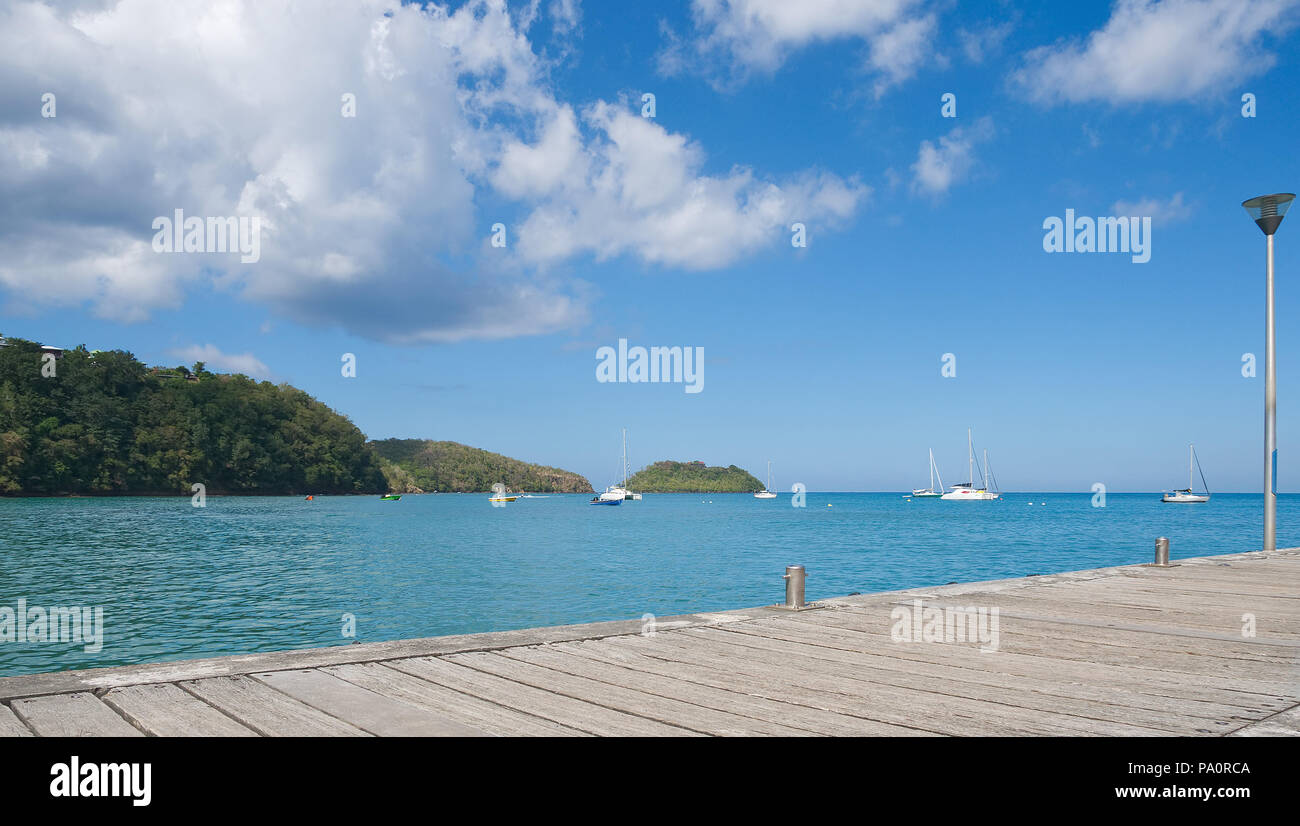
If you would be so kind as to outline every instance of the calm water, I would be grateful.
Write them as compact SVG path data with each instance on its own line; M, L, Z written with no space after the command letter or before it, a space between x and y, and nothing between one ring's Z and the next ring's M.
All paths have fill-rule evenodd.
M792 508L789 495L765 502L748 495L654 495L616 507L590 507L580 494L528 499L494 509L483 495L412 495L392 504L373 498L209 498L205 509L192 508L189 498L0 499L0 606L104 606L104 649L91 655L75 644L0 642L0 675L342 644L342 614L356 615L356 639L363 642L746 607L782 601L785 564L807 565L809 598L1151 561L1155 536L1169 536L1175 557L1247 551L1259 548L1263 500L1257 495L1216 494L1207 505L1161 505L1158 494L1109 494L1106 508L1091 508L1091 494L1010 494L1000 503L957 503L904 499L898 494L809 494L804 509ZM1279 547L1300 545L1300 495L1279 497Z

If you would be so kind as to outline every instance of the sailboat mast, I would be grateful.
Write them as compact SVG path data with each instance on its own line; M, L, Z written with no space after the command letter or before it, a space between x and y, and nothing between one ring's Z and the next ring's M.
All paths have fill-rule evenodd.
M622 430L623 440L623 482L622 487L626 490L627 478L627 449L626 436L627 430L624 426Z
M988 488L988 470L987 449L984 449L983 454L982 481L982 486L986 491Z
M971 433L971 429L968 427L968 477L970 486L973 487L973 445Z
M1193 473L1194 451L1194 445L1189 445L1189 485L1188 489L1189 494L1193 488Z
M930 485L929 489L932 493L935 490L934 485L934 469L933 450L929 449L930 473Z

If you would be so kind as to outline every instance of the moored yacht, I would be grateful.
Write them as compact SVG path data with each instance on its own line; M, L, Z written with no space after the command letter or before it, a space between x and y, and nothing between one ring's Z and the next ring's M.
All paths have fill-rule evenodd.
M975 488L973 482L974 457L971 431L968 427L968 447L970 482L954 484L949 492L943 494L941 499L951 501L989 501L1001 499L1000 494L994 490L989 490L989 479L990 473L988 469L987 451L984 452L984 465L981 470L982 476L982 482L981 487Z
M1163 495L1161 501L1165 503L1204 503L1209 501L1210 493L1202 471L1201 476L1203 484L1206 489L1204 494L1197 494L1193 492L1193 463L1198 471L1200 470L1199 461L1195 456L1194 445L1189 445L1189 488L1176 490Z
M772 484L771 463L769 459L767 463L767 478L766 485L763 491L757 492L754 495L755 498L764 499L773 499L777 497L777 494L771 490Z
M911 496L917 498L942 498L943 494L943 486L941 475L939 475L933 456L933 451L931 448L929 452L930 474L930 486L926 489L912 489ZM936 489L934 484L936 476L938 476L940 486Z

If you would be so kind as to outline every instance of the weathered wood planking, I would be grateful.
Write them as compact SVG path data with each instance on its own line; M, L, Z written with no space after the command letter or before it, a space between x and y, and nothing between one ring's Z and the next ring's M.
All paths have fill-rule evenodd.
M377 736L482 736L483 732L428 709L357 686L329 673L314 669L276 672L257 675L256 679L310 706Z
M16 715L39 736L54 737L138 737L144 735L92 694L81 692L67 694L23 699L13 701L12 708Z
M6 706L0 705L0 737L19 737L34 736L32 731Z
M421 736L978 735L1167 735L1300 736L1300 549L1180 560L1173 567L1131 566L837 598L798 614L771 607L661 619L655 634L642 637L640 621L543 628L0 679L0 736L193 735ZM895 642L892 611L918 599L929 608L998 608L997 650L982 651L976 641Z
M136 727L150 735L161 736L256 736L256 732L240 724L192 694L173 684L163 683L114 688L102 695L103 702Z
M181 683L182 688L220 710L240 723L260 734L272 736L369 736L362 729L337 719L315 708L297 701L270 687L247 677L220 677Z

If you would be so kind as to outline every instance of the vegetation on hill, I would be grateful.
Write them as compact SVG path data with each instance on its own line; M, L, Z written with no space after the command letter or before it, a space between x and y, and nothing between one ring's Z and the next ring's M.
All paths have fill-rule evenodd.
M360 430L347 419L299 389L236 375L213 374L202 364L152 371L125 350L87 352L84 346L66 351L56 360L43 359L39 345L10 337L0 348L0 494L76 494L191 493L191 484L202 483L208 493L375 493L388 489L383 469Z
M686 492L757 492L763 490L764 484L744 470L734 465L726 467L710 467L699 461L685 462L661 461L645 467L628 479L628 488L633 491L651 493Z
M510 492L588 493L593 490L589 481L578 474L552 467L532 464L454 442L411 439L387 439L369 443L388 466L389 482L397 491L456 492L490 492L494 483L503 483Z

